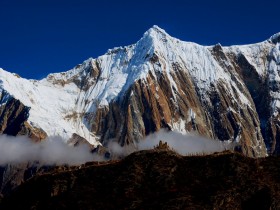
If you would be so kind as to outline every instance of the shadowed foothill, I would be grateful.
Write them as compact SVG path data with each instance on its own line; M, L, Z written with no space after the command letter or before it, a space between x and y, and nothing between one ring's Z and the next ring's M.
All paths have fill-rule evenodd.
M246 157L239 153L227 151L204 156L182 156L173 151L169 150L166 143L161 142L156 149L132 153L123 160L100 163L89 163L77 168L55 169L45 174L36 176L21 185L8 196L3 199L1 209L128 209L249 209L280 209L280 181L279 177L280 171L280 159L276 157L271 157L256 159Z

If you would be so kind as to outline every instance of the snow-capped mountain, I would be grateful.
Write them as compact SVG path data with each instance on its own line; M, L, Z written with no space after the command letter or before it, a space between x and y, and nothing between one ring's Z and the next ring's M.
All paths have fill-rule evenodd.
M16 75L0 69L1 104L0 111L0 132L12 135L26 134L37 140L43 139L47 136L59 135L67 139L71 138L74 134L84 138L91 144L95 146L102 144L106 146L110 140L118 141L121 145L132 144L140 140L148 134L163 128L174 130L184 133L193 131L208 137L225 141L237 142L241 147L242 152L249 156L263 156L267 153L280 153L280 147L280 33L274 35L264 42L248 45L223 47L219 44L212 46L202 46L194 43L182 41L172 37L159 27L155 26L146 32L137 43L129 46L110 49L106 54L95 59L90 58L67 72L51 74L46 78L41 80L26 80Z

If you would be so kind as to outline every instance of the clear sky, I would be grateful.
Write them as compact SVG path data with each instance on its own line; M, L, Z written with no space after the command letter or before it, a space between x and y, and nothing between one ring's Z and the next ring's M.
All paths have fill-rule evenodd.
M97 0L0 0L0 67L6 70L20 74L22 77L40 79L44 77L49 73L69 70L89 57L96 57L103 54L110 48L132 44L139 40L145 31L155 24L166 30L170 35L185 41L190 41L205 45L220 43L226 45L253 43L265 40L275 33L280 32L280 26L279 22L280 16L280 0L274 0L185 0Z

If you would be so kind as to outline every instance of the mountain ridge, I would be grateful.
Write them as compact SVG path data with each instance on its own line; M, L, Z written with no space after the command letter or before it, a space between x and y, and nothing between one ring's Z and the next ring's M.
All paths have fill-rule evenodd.
M59 135L67 139L76 134L86 139L95 146L101 143L105 146L112 140L124 145L139 141L150 133L155 132L162 128L179 131L183 133L193 131L208 137L225 141L234 141L240 144L244 154L251 156L264 156L267 151L271 154L278 151L279 144L277 140L280 133L279 112L280 105L279 80L279 68L280 50L278 49L279 33L260 43L247 45L223 47L219 44L212 46L203 46L190 42L185 42L170 36L162 29L157 26L152 26L136 44L109 50L106 54L95 59L90 58L81 64L66 72L50 74L43 80L26 80L0 70L1 88L1 118L3 125L2 134L11 122L9 111L12 107L5 107L7 100L19 100L26 109L30 108L27 119L17 123L19 132L14 134L29 134L41 139L48 135ZM34 130L41 131L35 135Z

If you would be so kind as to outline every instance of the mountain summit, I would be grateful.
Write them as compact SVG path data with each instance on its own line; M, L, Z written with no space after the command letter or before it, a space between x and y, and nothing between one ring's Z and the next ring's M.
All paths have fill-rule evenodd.
M139 141L147 135L163 128L183 133L194 132L207 137L219 140L237 143L244 154L255 157L264 156L268 153L275 154L280 152L279 140L280 132L280 61L279 34L274 35L270 39L260 43L248 45L224 47L218 44L214 46L202 46L194 43L181 41L168 35L165 31L157 26L152 26L137 43L129 46L110 49L106 54L95 59L90 58L67 72L51 74L41 80L26 80L16 75L0 69L0 132L11 135L28 135L37 141L53 135L63 136L66 140L78 135L85 139L91 144L96 146L101 144L105 146L111 141L116 141L121 145L132 144Z

